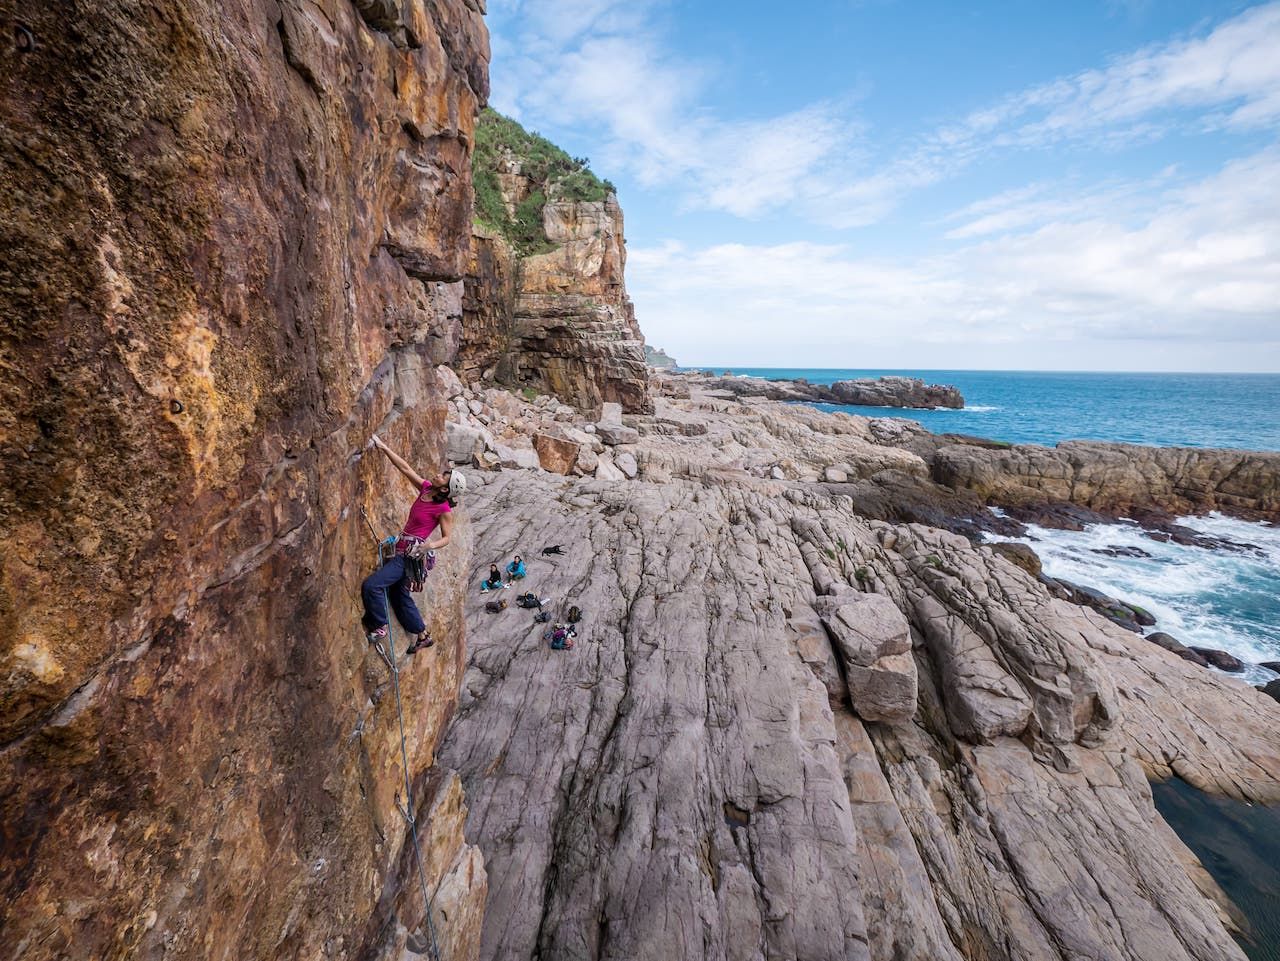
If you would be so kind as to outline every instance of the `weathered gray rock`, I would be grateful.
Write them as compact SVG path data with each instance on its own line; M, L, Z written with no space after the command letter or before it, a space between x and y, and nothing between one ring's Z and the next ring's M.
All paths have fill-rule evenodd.
M636 478L638 471L638 465L635 457L630 451L615 451L613 459L615 465L627 479Z
M470 464L484 448L483 434L478 428L450 421L445 423L446 447L446 456L451 463L461 465Z
M829 466L824 469L823 476L824 480L829 483L844 483L848 481L848 475L845 471L833 466Z
M595 477L601 480L608 481L622 481L626 479L626 475L616 466L612 458L603 455L598 457L598 463L595 472Z
M882 595L843 592L839 595L818 597L815 607L826 629L843 668L853 709L866 721L899 721L911 717L916 709L917 673L915 661L910 655L911 645L909 625L894 603Z
M633 444L638 442L640 437L639 432L634 428L624 426L620 424L602 423L597 424L597 433L603 442L610 445Z
M599 462L599 455L589 446L580 446L574 468L574 472L585 475L593 474L597 469Z
M567 480L543 474L500 474L470 501L479 558L519 545L566 544L566 557L530 565L530 585L587 611L573 653L552 652L520 611L470 619L471 664L442 762L461 771L472 807L468 829L484 851L491 887L481 957L942 959L1083 957L1144 961L1216 961L1243 957L1160 824L1143 777L1179 775L1207 789L1260 801L1280 798L1280 706L1260 693L1190 665L1083 608L1052 597L1038 580L963 538L918 525L893 525L856 516L849 498L712 465L661 484L601 478L613 464L602 456L595 479ZM866 723L850 672L894 658L913 660L915 711L890 723ZM672 437L646 437L641 445L647 470ZM697 924L654 923L655 918L699 919Z
M538 454L534 449L522 447L511 447L501 444L496 444L494 449L498 457L499 466L505 469L537 469L541 466Z

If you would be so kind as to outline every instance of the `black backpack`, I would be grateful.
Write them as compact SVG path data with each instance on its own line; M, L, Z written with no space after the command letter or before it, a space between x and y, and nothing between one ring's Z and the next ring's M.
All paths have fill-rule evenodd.
M531 592L519 595L516 600L516 603L519 607L528 609L540 607L540 602L537 596Z
M566 616L569 623L577 623L581 618L582 614L580 608L575 605L569 608Z

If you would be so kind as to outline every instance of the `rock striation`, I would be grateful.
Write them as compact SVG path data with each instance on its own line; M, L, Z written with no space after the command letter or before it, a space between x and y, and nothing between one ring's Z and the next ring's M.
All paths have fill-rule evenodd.
M1135 508L1158 509L1173 515L1220 510L1240 517L1280 521L1280 453L1188 448L1167 448L1071 440L1050 448L1026 444L1000 449L958 443L940 447L932 457L932 476L949 487L971 491L989 502L1014 507L1067 503L1112 515L1123 514Z
M622 211L612 190L601 188L602 199L588 200L558 196L556 174L530 171L516 152L501 153L497 186L503 206L512 214L532 197L545 198L542 207L526 210L526 216L538 216L537 243L521 250L497 226L478 221L474 229L464 297L464 335L458 359L458 372L465 381L479 380L549 394L584 410L598 410L602 402L620 402L628 411L641 412L651 409L643 340L625 284L625 243Z
M869 517L866 510L930 489L926 463L914 453L877 442L876 422L753 399L733 400L693 387L685 397L657 396L651 417L634 417L636 480L506 469L483 475L474 516L475 574L516 551L528 561L528 581L558 618L571 603L585 611L573 651L551 651L527 610L483 614L478 597L467 603L472 657L442 759L461 773L471 804L467 835L482 848L492 877L481 957L913 959L1241 959L1225 898L1155 811L1146 779L1178 776L1205 790L1261 802L1280 801L1280 706L1259 691L1215 675L1063 598L1004 554L958 534L891 516ZM826 483L819 472L835 458L848 481ZM541 557L541 546L564 544L565 556Z
M374 561L366 510L379 534L396 530L410 493L387 463L358 453L375 428L425 471L444 463L445 391L435 369L458 345L470 218L472 117L487 95L487 38L478 0L330 3L182 0L161 5L89 0L73 5L26 5L20 13L22 49L7 53L0 113L0 223L6 255L0 263L0 831L0 958L398 958L424 919L417 872L399 803L406 803L396 705L386 667L362 641L357 588ZM462 837L466 805L457 775L435 763L435 749L453 708L465 658L461 598L470 542L464 519L457 544L444 552L423 599L438 645L401 666L409 777L445 956L474 957L487 881L479 851Z

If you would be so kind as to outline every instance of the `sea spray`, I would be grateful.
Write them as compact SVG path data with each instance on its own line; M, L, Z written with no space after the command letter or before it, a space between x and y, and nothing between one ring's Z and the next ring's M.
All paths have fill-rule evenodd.
M1122 600L1142 606L1158 619L1155 629L1171 634L1184 644L1226 650L1250 665L1239 677L1252 683L1263 683L1277 675L1256 665L1262 661L1280 661L1280 527L1214 515L1182 518L1179 524L1242 545L1239 550L1190 546L1155 539L1134 522L1089 525L1082 531L1063 531L1028 525L1028 536L1020 539L1038 552L1047 575L1097 588Z

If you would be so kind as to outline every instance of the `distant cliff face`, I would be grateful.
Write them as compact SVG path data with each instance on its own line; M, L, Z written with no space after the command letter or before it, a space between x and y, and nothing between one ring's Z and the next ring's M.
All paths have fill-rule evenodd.
M403 819L400 741L387 669L367 648L358 625L358 587L373 558L363 507L380 534L397 529L411 493L384 461L357 453L375 428L425 472L443 463L444 401L434 368L456 349L470 224L470 156L476 107L487 95L487 40L478 0L303 2L299 0L86 0L77 4L6 5L5 85L0 100L0 498L0 954L0 958L395 958L423 912ZM452 712L462 665L461 575L468 562L465 514L458 543L443 552L425 602L439 644L404 668L409 766L422 819L428 878L449 918L448 958L472 954L486 878L477 854L461 837L462 801L456 778L433 766L435 743Z
M597 409L603 402L618 402L631 412L651 409L641 332L625 287L625 244L622 212L610 187L555 147L490 113L488 120L499 139L491 152L477 155L477 213L464 304L464 334L457 365L463 380L490 379L512 387L528 386L585 409Z

